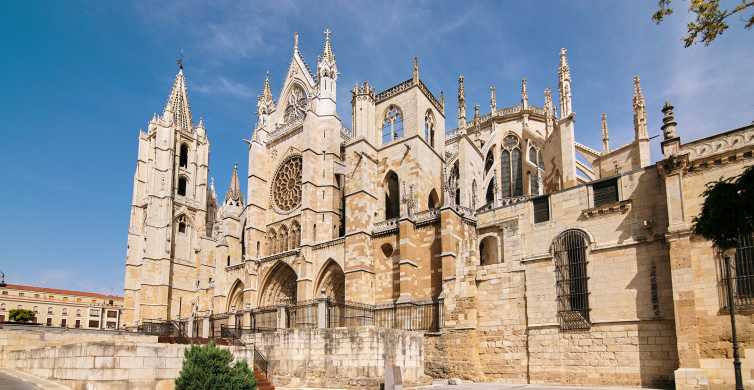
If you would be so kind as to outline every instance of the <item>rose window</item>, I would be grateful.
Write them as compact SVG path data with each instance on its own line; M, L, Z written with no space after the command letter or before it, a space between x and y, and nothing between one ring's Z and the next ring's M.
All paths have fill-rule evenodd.
M272 186L272 194L274 203L277 208L283 211L290 211L298 207L301 202L302 163L301 156L292 156L283 161L275 176Z
M306 94L300 86L295 85L288 96L288 102L285 111L285 122L288 123L299 120L303 120L306 113L308 102Z

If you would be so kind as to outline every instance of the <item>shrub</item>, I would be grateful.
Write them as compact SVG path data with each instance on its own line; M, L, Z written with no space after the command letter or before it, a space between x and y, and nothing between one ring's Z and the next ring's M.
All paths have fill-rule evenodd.
M245 361L238 361L231 365L232 355L228 350L219 348L211 342L204 346L192 346L185 351L183 366L178 377L175 382L176 390L252 390L256 389L254 374Z
M17 322L30 322L35 320L35 316L33 311L25 309L13 309L9 311L9 320Z

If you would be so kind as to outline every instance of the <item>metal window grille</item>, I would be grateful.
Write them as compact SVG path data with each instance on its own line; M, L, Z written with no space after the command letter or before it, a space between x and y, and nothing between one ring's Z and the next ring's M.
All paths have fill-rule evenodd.
M501 181L502 197L506 198L511 196L511 173L510 168L511 164L510 159L510 153L508 150L504 150L501 154Z
M749 310L754 309L754 238L751 236L744 236L739 239L739 244L735 251L735 259L731 259L732 273L728 275L723 257L718 255L719 295L723 310L729 310L729 305L727 293L727 278L732 278L731 283L734 292L733 297L737 309L744 309Z
M549 196L541 196L543 197L534 198L532 202L533 205L534 223L538 223L547 221L550 219L549 200Z
M608 204L618 202L618 185L617 178L599 182L592 185L594 197L594 207L599 207Z
M555 260L556 286L558 301L558 318L561 330L587 329L590 327L589 312L589 301L586 251L587 247L587 240L585 234L578 230L570 230L563 233L553 244L553 252Z

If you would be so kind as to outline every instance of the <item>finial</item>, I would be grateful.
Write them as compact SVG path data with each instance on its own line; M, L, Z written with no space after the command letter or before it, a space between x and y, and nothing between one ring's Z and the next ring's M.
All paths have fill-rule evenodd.
M607 117L606 113L602 113L601 120L602 137L603 145L603 152L607 153L608 151L609 153L609 138L607 122Z
M490 112L493 113L496 111L496 88L494 85L490 85Z
M445 104L445 97L444 92L442 89L440 92L440 100L441 106L444 112Z
M414 83L417 84L419 80L419 70L418 57L414 56L413 60L413 64L412 77Z
M528 108L528 98L527 81L526 79L522 79L521 86L521 98L522 104L524 108Z
M179 72L182 72L184 67L183 63L184 59L184 54L182 49L180 49L179 52L179 56L176 60L176 62L179 68Z
M298 52L299 48L299 34L298 32L294 32L294 52Z
M678 137L676 127L677 124L674 117L674 108L670 102L666 101L663 106L662 111L664 115L663 118L663 124L661 127L665 140L673 139Z

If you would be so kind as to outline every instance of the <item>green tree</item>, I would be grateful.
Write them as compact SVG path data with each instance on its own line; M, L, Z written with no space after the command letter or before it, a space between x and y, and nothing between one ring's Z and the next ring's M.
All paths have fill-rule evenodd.
M703 193L704 201L700 214L693 219L693 229L694 233L712 241L715 247L723 251L737 247L741 238L752 234L754 229L754 166L751 166L740 175L736 177L722 179L709 183Z
M730 17L734 15L740 14L751 7L754 7L754 0L738 0L737 4L731 8L720 8L720 0L689 0L689 12L696 14L696 19L687 24L687 35L683 39L685 47L689 47L697 42L702 42L706 46L710 45L716 38L729 28L726 20ZM671 5L672 0L658 0L658 9L652 16L652 20L659 25L665 18L673 13L673 9ZM742 17L745 21L745 29L751 29L754 24L754 14L747 17Z
M32 322L35 318L33 311L25 309L13 309L9 311L9 320L16 322Z
M176 390L254 390L256 386L254 374L245 361L238 361L231 365L232 355L228 350L219 348L211 342L204 346L192 346L184 352L184 359L183 366L179 375L175 382Z

